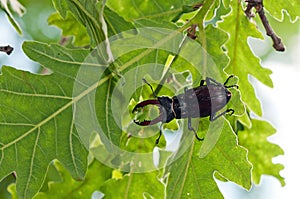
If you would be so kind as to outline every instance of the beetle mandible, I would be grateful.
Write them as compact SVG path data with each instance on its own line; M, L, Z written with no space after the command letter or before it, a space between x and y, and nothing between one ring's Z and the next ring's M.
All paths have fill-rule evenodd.
M157 99L152 99L143 101L137 104L134 108L132 112L135 112L139 109L144 107L148 105L156 105L159 109L159 116L152 120L143 120L145 121L133 120L137 125L144 126L152 125L158 123L158 122L167 123L174 119L188 118L188 129L194 132L195 137L201 142L204 138L199 138L196 132L191 124L191 118L205 117L209 116L211 122L228 113L231 115L234 113L234 109L228 109L218 115L215 114L224 107L229 101L231 97L231 92L227 89L233 87L238 88L238 85L227 85L230 79L235 76L232 75L227 78L227 80L222 84L213 79L208 77L200 82L200 86L193 88L189 89L185 88L183 93L178 95L171 98L166 96L161 96L159 97L154 94ZM161 130L159 136L156 140L157 145L161 136ZM144 80L150 87L153 93L154 93L152 86ZM206 85L203 84L206 82Z

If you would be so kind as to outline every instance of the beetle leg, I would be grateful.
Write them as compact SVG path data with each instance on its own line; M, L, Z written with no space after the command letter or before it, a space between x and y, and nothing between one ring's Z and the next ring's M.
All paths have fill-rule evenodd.
M162 125L161 123L160 128L159 135L156 140L156 146L158 144L162 134Z
M203 138L199 138L196 132L192 126L191 123L191 117L188 117L188 128L191 132L192 130L194 134L197 139L197 140L201 141L205 140ZM200 85L200 86L204 84L204 80L201 80ZM187 92L188 88L186 87L184 88L185 94ZM186 101L185 98L184 101ZM186 98L186 95L185 96Z
M148 83L146 79L143 78L144 83L146 83L150 88L154 96L157 97L155 92L154 92L153 88L150 83Z
M215 113L211 114L210 117L210 121L214 121L220 117L228 113L231 115L235 112L234 111L233 109L227 109L227 110L223 112L216 116L215 117Z
M201 86L203 86L205 81L206 80L201 80L200 85Z
M209 77L206 78L206 81L207 85L212 84L212 82L219 86L224 86L226 88L230 88L234 87L238 89L239 88L238 85L234 84L235 85L226 86L226 85L229 81L230 79L234 77L234 75L230 75L226 80L223 85L215 80ZM201 87L201 84L200 85Z
M206 77L206 85L211 85L212 83L212 82L219 86L224 86L222 84L213 79L209 77Z
M199 138L196 132L192 126L191 123L191 119L192 118L188 117L188 129L191 131L193 131L195 136L197 140L202 141L205 139L203 138Z
M228 112L230 116L234 114L232 113L236 112L232 109L227 109L226 112L227 114ZM229 112L230 112L231 113L229 113Z

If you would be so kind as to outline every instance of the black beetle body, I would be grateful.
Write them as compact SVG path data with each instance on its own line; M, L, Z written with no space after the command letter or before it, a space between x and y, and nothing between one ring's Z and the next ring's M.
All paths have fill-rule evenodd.
M238 88L238 86L236 85L227 86L228 80L234 76L230 75L223 85L212 78L207 77L206 80L201 80L200 86L195 88L189 89L185 88L185 92L171 98L165 96L157 97L157 100L148 100L141 102L134 107L133 112L148 105L155 105L159 107L160 115L153 120L149 120L141 121L134 120L135 123L139 125L144 126L155 124L159 122L166 123L170 122L174 119L179 119L188 118L188 128L193 131L195 135L198 140L204 140L199 138L194 130L191 125L191 118L205 117L209 116L211 121L215 120L221 116L229 112L231 114L235 113L233 109L228 109L216 116L216 113L224 107L229 101L231 97L231 92L227 89L234 87ZM156 141L157 144L161 135L161 131L160 134ZM150 83L149 85L152 89ZM206 85L203 83L206 82Z

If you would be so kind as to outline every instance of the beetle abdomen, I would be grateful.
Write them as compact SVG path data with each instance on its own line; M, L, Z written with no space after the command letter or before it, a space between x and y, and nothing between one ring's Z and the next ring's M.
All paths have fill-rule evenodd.
M209 116L213 113L215 113L225 107L229 100L230 100L231 94L225 87L215 86L217 85L211 85L207 86L201 86L191 89L186 90L185 93L179 95L172 98L173 102L172 110L176 119L192 117L191 118L205 117Z

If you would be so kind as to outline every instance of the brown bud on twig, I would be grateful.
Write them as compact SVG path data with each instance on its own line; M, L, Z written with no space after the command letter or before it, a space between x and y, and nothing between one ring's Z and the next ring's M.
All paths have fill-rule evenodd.
M187 30L187 36L194 40L197 38L196 31L197 25L196 24L192 24L191 27L190 26Z
M7 55L10 55L12 53L13 49L14 48L8 45L6 46L0 46L0 51L2 51L7 53Z

